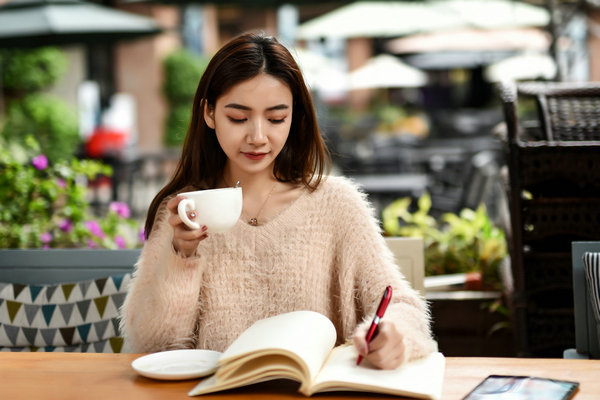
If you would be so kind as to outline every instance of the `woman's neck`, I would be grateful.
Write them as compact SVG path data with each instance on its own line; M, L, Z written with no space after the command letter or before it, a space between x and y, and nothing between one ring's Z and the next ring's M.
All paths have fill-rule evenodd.
M271 171L266 171L256 174L250 174L233 171L228 168L226 168L223 175L223 186L228 187L235 186L238 181L245 193L263 192L270 189L277 180L275 178Z

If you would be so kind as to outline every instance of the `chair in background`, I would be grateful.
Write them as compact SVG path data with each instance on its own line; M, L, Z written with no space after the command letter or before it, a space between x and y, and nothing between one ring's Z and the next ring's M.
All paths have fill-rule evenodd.
M507 133L504 143L509 179L507 190L510 215L509 245L514 286L510 301L519 356L561 357L564 349L575 346L572 278L571 273L571 241L600 240L600 82L574 83L534 82L514 83L502 83L499 88L504 112Z
M424 262L424 256L423 239L414 237L385 237L386 243L394 255L396 262L406 279L410 282L412 287L417 290L423 295L425 295L424 282L425 269Z
M600 358L600 312L598 308L600 300L600 275L586 274L586 269L600 271L600 242L572 242L572 264L575 323L575 348L565 349L564 358Z

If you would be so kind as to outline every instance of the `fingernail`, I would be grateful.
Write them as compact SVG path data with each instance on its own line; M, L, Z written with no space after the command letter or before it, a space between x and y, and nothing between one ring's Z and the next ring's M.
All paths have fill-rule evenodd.
M202 226L201 230L203 231L201 232L206 232L207 230L207 226Z

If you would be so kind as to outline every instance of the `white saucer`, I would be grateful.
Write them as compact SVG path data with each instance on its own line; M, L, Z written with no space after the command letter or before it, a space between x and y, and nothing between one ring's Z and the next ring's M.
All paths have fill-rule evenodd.
M209 350L192 349L188 350L176 350L159 352L143 356L136 359L131 363L132 368L141 375L150 378L166 380L180 380L196 378L206 376L212 374L217 368L217 363L222 353Z

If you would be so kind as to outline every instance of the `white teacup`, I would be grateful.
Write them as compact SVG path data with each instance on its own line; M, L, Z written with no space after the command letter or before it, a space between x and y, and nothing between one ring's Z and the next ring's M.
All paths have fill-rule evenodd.
M180 193L180 195L186 197L178 205L178 214L184 223L189 227L193 229L198 229L204 224L207 228L207 232L214 233L224 233L234 226L237 222L241 214L242 206L242 187L231 187L229 188L211 189ZM195 221L188 219L187 211L194 211L196 215Z

